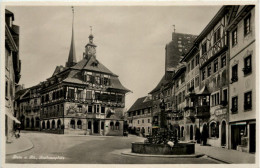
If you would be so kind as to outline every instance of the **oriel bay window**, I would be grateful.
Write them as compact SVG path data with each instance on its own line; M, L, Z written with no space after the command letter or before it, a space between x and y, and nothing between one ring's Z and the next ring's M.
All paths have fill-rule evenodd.
M244 94L244 110L248 110L252 109L252 92L251 91Z
M244 75L246 75L252 72L251 59L251 55L247 56L244 60L244 68L243 69Z

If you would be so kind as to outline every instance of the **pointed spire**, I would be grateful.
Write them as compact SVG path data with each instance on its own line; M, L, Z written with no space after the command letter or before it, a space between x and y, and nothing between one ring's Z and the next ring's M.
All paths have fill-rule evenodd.
M73 16L72 21L72 35L70 49L69 53L68 62L66 63L66 67L70 67L76 64L77 63L76 58L75 44L74 41L74 8L72 5L72 12Z

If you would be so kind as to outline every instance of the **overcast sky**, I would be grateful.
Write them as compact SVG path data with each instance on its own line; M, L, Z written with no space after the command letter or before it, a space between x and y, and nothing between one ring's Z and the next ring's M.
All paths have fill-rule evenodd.
M172 25L176 24L176 32L198 35L213 17L220 8L220 6L189 6L153 7L149 6L143 7L126 6L116 7L104 7L100 6L88 7L81 7L75 6L75 14L74 31L77 61L79 61L83 58L84 47L88 42L88 37L90 33L89 26L93 26L94 43L97 45L97 59L101 62L114 73L118 75L121 82L124 86L134 92L126 95L126 109L130 107L138 97L146 96L157 84L164 74L165 52L165 45L171 40L173 29ZM64 65L68 58L71 36L72 13L70 6L57 7L31 7L24 7L7 6L7 8L15 14L15 19L14 24L20 25L20 58L22 61L22 67L20 84L25 84L25 88L35 85L51 76L54 70L57 65Z

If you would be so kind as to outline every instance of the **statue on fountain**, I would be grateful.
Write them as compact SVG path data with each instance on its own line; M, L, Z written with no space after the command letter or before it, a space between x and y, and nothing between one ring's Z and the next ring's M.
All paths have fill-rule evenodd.
M163 97L161 99L160 106L161 111L160 114L160 119L159 128L157 129L152 129L152 133L148 136L147 135L147 140L145 140L146 143L153 144L167 144L171 146L176 145L178 144L178 140L176 124L173 128L173 130L171 130L167 124L167 116L168 116L165 110L165 103ZM154 124L154 120L152 123ZM163 96L162 93L160 94Z

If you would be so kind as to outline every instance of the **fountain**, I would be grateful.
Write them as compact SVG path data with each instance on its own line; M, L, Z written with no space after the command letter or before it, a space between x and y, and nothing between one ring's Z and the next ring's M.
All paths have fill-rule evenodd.
M178 124L175 124L173 130L171 130L167 127L165 113L165 104L163 99L162 98L160 105L161 112L160 115L160 127L159 125L157 129L152 129L152 134L148 136L146 140L143 142L133 142L132 145L132 153L142 154L161 155L194 155L195 153L195 144L191 143L179 143L176 129L178 126Z

